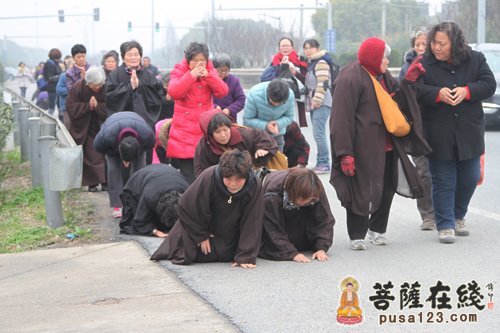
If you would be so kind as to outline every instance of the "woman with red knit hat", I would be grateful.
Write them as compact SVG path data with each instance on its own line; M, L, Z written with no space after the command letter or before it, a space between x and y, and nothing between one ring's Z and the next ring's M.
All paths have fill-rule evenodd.
M385 236L391 205L396 189L399 191L397 164L399 160L405 171L407 186L405 193L399 193L412 197L421 196L422 186L414 167L409 161L407 153L418 155L429 153L429 148L422 135L421 123L415 98L409 86L420 74L419 67L410 68L405 79L400 85L387 69L389 62L390 47L382 40L377 38L368 38L361 45L358 52L358 61L346 65L341 71L336 81L330 123L330 136L333 160L330 182L334 187L342 204L346 209L348 233L351 241L350 247L354 250L366 250L364 239L367 233L373 245L386 245L388 242ZM398 138L388 132L383 121L374 85L370 76L374 77L386 92L390 94L412 125L411 132L403 138Z

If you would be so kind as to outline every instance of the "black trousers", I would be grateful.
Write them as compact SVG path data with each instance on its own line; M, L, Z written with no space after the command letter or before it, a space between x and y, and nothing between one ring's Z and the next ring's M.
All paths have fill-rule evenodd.
M387 229L389 214L395 192L393 184L394 168L394 154L392 151L386 153L386 158L385 162L383 186L383 191L381 201L378 209L368 216L364 216L353 213L350 209L346 208L348 236L351 240L360 239L364 239L367 233L368 229L375 232L381 233L385 233Z
M178 169L185 178L188 183L191 184L194 180L195 179L194 172L194 159L186 159L172 158L171 160L171 164L174 168Z

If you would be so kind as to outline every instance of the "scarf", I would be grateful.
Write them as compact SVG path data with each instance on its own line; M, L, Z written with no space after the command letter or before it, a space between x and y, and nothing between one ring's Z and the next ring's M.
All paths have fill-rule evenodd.
M130 75L131 75L133 70L136 70L136 73L142 70L143 67L140 64L137 68L133 68L127 67L125 64L125 68L124 66L126 72Z
M292 51L288 56L290 62L294 64L295 66L299 67L299 71L302 68L307 68L307 64L305 61L301 61L298 56L296 52L297 51ZM280 53L278 53L273 57L272 64L274 66L276 66L280 64L284 56Z

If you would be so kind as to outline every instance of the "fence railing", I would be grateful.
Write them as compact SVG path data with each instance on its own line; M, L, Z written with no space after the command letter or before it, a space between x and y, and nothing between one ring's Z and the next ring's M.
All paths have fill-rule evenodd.
M20 146L22 161L30 161L32 187L43 186L46 212L46 221L49 226L54 228L62 226L64 222L61 203L60 192L73 188L79 188L81 184L83 164L83 151L81 146L77 145L64 125L60 120L8 88L3 88L4 102L12 105L15 126L12 134L14 145Z

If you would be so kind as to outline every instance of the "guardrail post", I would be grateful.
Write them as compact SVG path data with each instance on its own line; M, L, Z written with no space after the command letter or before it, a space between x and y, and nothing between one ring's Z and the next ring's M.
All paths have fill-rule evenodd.
M38 145L38 139L40 136L40 117L30 117L28 120L30 136L29 135L30 143L30 150L31 172L31 179L32 187L36 187L42 185L43 183L41 164L40 154Z
M29 129L27 124L28 120L29 107L24 105L18 108L18 117L19 133L20 139L21 157L21 161L25 161L29 160L30 153L29 152Z
M57 125L57 124L48 118L47 117L43 117L41 121L41 131L40 135L43 136L51 136L55 138L56 137Z
M42 171L45 203L46 215L46 221L49 227L54 228L60 227L64 224L61 201L60 194L59 192L50 190L49 169L49 158L50 150L55 144L55 136L42 136L38 138L39 144L39 149L41 156Z
M35 108L31 107L33 108L30 108L30 117L40 117L40 111Z
M14 93L13 95L12 93L12 99L11 101L12 105L12 109L14 120L14 131L13 129L14 137L14 144L15 146L19 146L20 142L19 125L18 120L18 112L19 108L21 105L21 103Z

